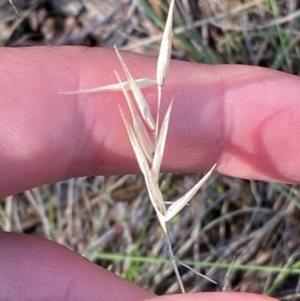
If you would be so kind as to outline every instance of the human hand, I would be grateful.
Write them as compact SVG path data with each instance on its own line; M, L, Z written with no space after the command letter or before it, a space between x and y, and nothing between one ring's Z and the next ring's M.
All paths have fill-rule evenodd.
M1 49L0 63L1 85L0 135L1 139L0 164L0 198L43 184L77 176L96 174L115 174L137 172L138 167L119 113L118 104L125 104L122 93L110 93L70 96L58 95L59 91L84 89L116 82L113 71L121 69L113 51L109 50L72 47ZM299 136L300 111L299 77L261 68L242 66L210 66L177 62L173 62L164 90L163 101L175 98L170 124L163 169L167 171L197 171L210 168L217 161L219 172L239 177L288 182L299 182L300 169ZM154 296L149 293L130 284L66 249L49 241L8 233L2 233L0 249L1 270L0 275L0 300L15 300L144 300ZM135 77L153 77L156 60L128 53L123 55L126 62ZM269 298L255 295L243 294L218 293L172 296L167 298L189 301L200 297L204 300L239 300L246 297L249 301L257 301ZM155 109L156 100L152 89L146 89L147 97Z

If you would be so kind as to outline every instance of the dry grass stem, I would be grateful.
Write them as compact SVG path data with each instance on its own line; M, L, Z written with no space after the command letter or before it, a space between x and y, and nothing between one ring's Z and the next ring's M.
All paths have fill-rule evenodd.
M173 266L173 269L175 273L176 277L178 281L179 286L182 293L185 293L185 289L182 281L181 276L178 269L177 262L177 261L174 254L171 242L169 237L168 232L165 232L165 235L166 237L169 250L169 256Z
M16 17L19 18L19 14L17 9L12 0L9 0L9 2L13 9Z

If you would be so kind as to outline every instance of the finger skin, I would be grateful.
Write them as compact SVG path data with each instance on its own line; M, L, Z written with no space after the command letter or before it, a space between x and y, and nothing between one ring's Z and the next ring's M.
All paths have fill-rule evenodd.
M8 233L2 232L0 235L0 264L1 268L0 277L0 300L11 301L29 301L33 300L46 301L80 301L84 300L93 301L140 301L144 300L161 301L240 301L274 301L274 299L267 297L253 294L239 293L211 293L191 294L167 296L155 297L150 293L129 283L113 274L90 262L84 258L64 247L53 242L41 238L13 233Z
M119 277L92 263L86 259L62 246L47 240L31 236L12 233L6 233L2 232L0 235L0 264L1 268L0 277L0 300L11 301L28 301L32 300L47 301L68 301L84 300L93 301L136 301L154 296L151 293L131 284Z
M127 108L122 92L70 96L59 94L59 92L89 88L118 82L114 74L115 69L124 78L120 64L112 50L78 47L32 47L14 49L4 48L0 50L0 104L0 145L0 198L35 186L76 176L104 174L117 174L138 172L138 167L120 116L118 105ZM237 177L295 183L300 181L300 81L298 77L262 68L245 66L212 66L176 61L172 61L169 74L163 92L162 111L165 111L170 100L174 97L174 104L171 117L163 166L163 171L192 172L210 168L214 163L218 163L217 171ZM122 52L124 59L135 78L155 76L156 59L135 54ZM156 107L156 87L145 89L145 93L154 112Z

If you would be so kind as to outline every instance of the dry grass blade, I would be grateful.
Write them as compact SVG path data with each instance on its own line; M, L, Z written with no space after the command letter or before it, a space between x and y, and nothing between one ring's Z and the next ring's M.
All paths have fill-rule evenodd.
M141 147L147 160L151 163L153 162L154 150L155 152L154 144L151 139L144 125L133 104L130 96L123 86L122 85L122 90L125 97L132 116L134 130ZM119 82L121 82L120 78L117 72L115 72L117 78Z
M166 222L171 220L176 214L180 212L183 207L190 201L197 192L210 176L214 170L216 166L216 164L213 165L213 166L199 182L189 191L179 199L170 206L167 210L167 212L165 216L165 220Z
M156 146L156 149L151 170L152 174L154 178L158 178L163 157L166 139L168 131L169 122L171 113L171 111L173 104L173 100L172 100L169 106L163 121L160 131Z
M120 83L103 86L89 89L79 90L73 91L59 92L59 94L70 95L74 95L87 94L103 92L109 92L122 91L122 89L129 90L130 90L130 85L128 81L124 81L126 82L120 82ZM142 78L140 79L136 79L135 82L139 89L141 89L156 85L156 80L154 79L146 78Z
M171 0L171 2L166 23L165 28L163 35L161 44L157 63L156 76L157 83L158 89L158 95L157 118L157 126L158 128L159 120L159 112L161 99L162 87L166 78L170 62L172 45L172 40L171 42L172 34L173 12L174 12L175 0ZM156 135L158 135L158 130L156 130Z
M143 94L139 88L136 84L135 81L132 76L124 61L117 48L115 46L115 50L123 68L129 82L130 86L131 89L140 111L142 116L149 128L150 129L154 131L156 128L156 124L151 112L150 108Z

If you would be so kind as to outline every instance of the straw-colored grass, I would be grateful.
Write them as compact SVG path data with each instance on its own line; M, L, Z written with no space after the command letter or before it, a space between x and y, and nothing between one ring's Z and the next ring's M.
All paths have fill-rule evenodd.
M156 122L152 114L147 101L141 90L141 83L154 83L155 81L151 79L141 79L135 80L132 76L116 46L115 48L116 54L122 66L127 78L127 83L122 83L117 73L117 76L120 87L124 94L129 108L131 112L132 121L130 122L120 106L120 112L124 122L129 138L147 187L150 200L156 212L158 219L166 237L173 267L181 290L184 294L185 290L180 275L170 241L167 227L167 223L186 206L212 173L215 168L216 164L209 171L193 188L167 208L164 201L159 185L159 175L164 153L173 101L171 101L162 122L161 128L159 125L159 116L163 85L166 79L170 63L172 44L172 25L175 0L171 0L170 7L162 39L157 63L156 78L156 83L158 92L157 101L158 105ZM108 86L95 88L82 91L74 91L66 92L63 94L84 94L105 91L116 90L117 84L113 84ZM126 90L130 90L139 109L142 120L135 109L130 96ZM149 131L153 131L156 135L149 135L145 126L147 126Z

